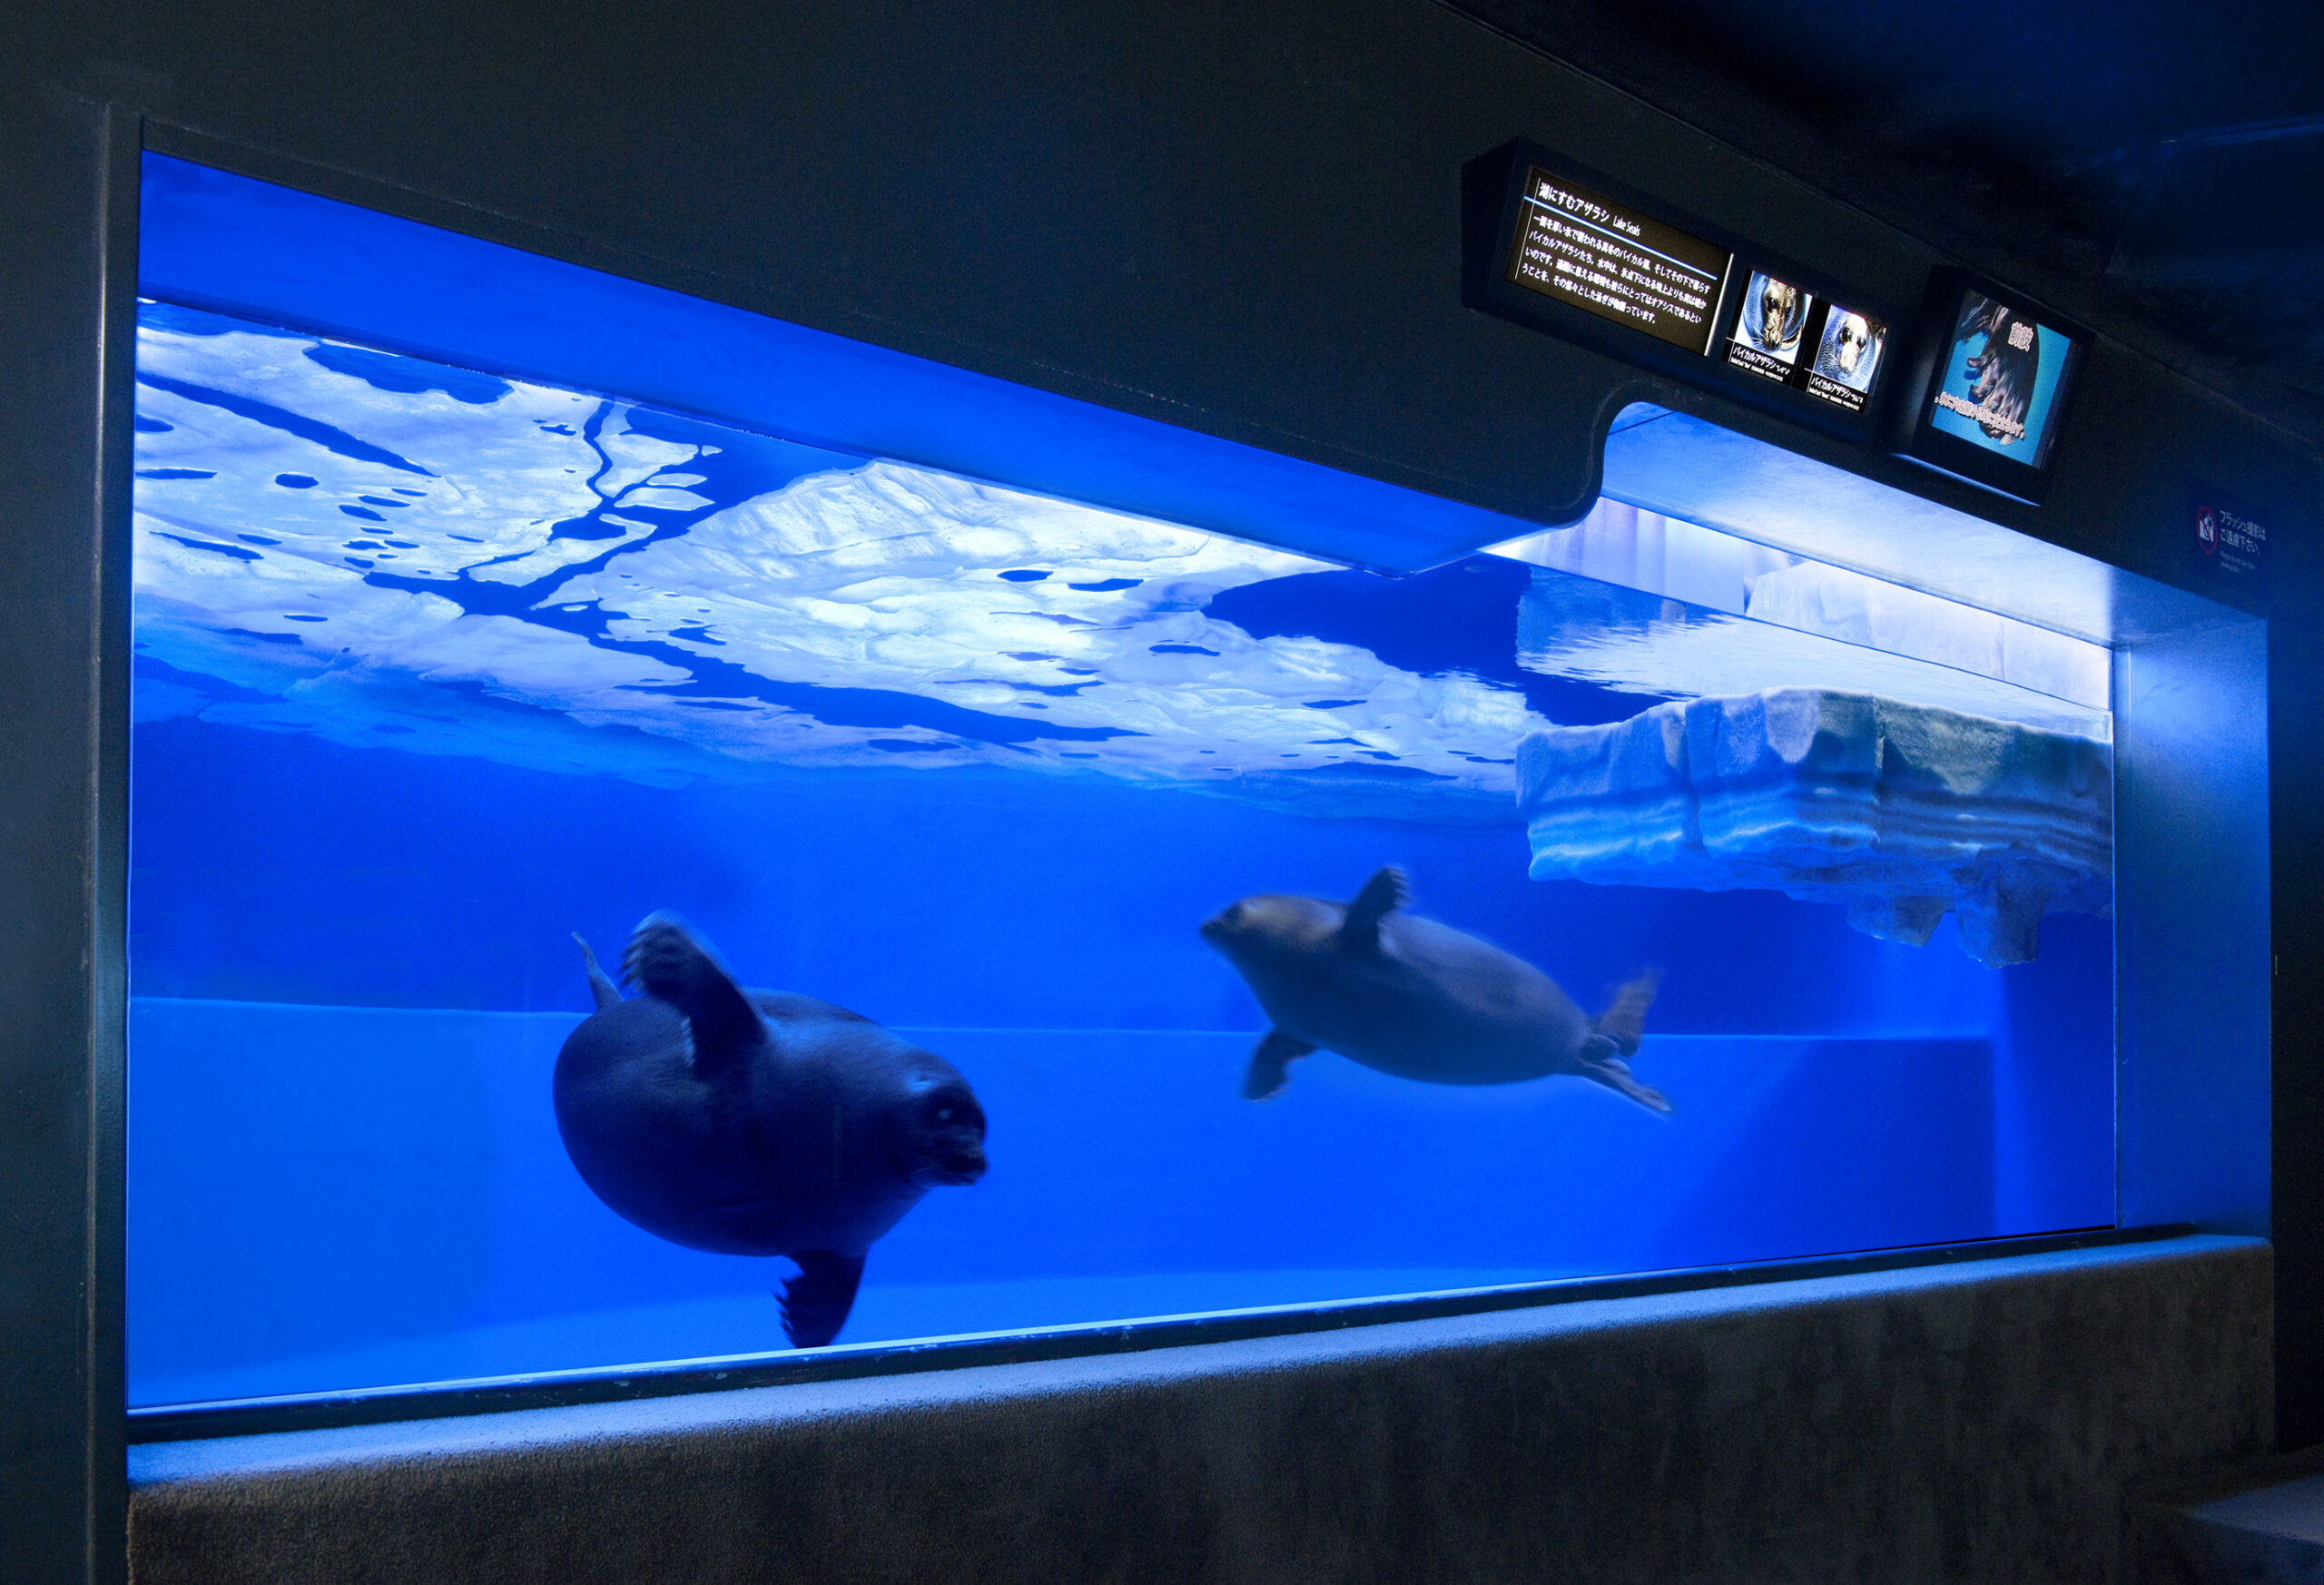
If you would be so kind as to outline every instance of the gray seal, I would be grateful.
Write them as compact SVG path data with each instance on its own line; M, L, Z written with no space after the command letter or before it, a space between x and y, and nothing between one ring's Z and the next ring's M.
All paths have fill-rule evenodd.
M1474 937L1403 911L1408 890L1401 871L1384 867L1348 905L1312 897L1265 894L1245 898L1204 922L1199 932L1245 978L1273 1025L1253 1054L1244 1087L1246 1098L1267 1099L1285 1088L1289 1062L1323 1048L1395 1077L1441 1084L1489 1086L1564 1073L1590 1078L1661 1113L1672 1109L1667 1098L1632 1076L1627 1059L1636 1053L1659 976L1649 971L1622 985L1595 1021L1541 970Z
M596 1009L564 1042L553 1078L555 1109L563 1143L580 1176L611 1210L649 1233L687 1247L725 1254L790 1256L801 1268L779 1293L784 1332L795 1347L821 1346L835 1338L852 1308L869 1248L934 1186L972 1184L985 1172L985 1117L969 1085L950 1064L856 1013L806 996L742 988L675 916L655 912L637 926L623 959L625 977L645 993L626 1000L580 942Z

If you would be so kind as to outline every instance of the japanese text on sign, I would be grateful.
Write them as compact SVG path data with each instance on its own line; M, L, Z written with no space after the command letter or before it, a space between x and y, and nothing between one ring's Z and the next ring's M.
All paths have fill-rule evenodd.
M1531 171L1508 272L1512 281L1699 353L1707 351L1731 257L1726 251L1536 168Z

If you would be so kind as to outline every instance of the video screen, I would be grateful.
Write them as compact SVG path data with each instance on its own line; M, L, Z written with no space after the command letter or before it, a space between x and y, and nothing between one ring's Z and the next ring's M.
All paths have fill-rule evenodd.
M2037 468L2046 460L2059 392L2073 351L2073 339L1970 288L1965 290L1930 418L1932 427L2007 458Z

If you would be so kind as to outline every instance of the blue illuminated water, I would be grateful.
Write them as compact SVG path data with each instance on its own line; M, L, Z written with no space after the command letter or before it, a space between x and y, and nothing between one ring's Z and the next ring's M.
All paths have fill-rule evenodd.
M1516 831L1294 817L1196 794L851 773L790 789L668 790L177 720L140 728L133 1025L131 1348L139 1401L174 1401L780 1348L770 1293L782 1264L689 1253L635 1230L596 1204L562 1157L547 1098L556 1045L588 1007L569 928L610 945L650 906L682 908L751 980L818 993L900 1026L969 1075L991 1116L992 1173L975 1188L936 1191L874 1250L848 1343L1955 1239L2107 1221L2112 1216L2104 920L2053 918L2037 963L1996 973L1949 948L1881 944L1846 929L1837 911L1751 892L1708 894L1525 882ZM1679 1103L1667 1120L1574 1078L1488 1090L1410 1085L1319 1055L1268 1105L1238 1098L1256 1009L1191 927L1223 901L1259 885L1340 894L1384 857L1405 863L1434 911L1546 966L1585 999L1645 960L1669 970L1637 1068Z
M2112 1221L2110 924L2053 915L2034 963L1993 970L1956 950L1950 921L1921 948L1858 934L1837 909L1770 893L1533 881L1514 799L1514 744L1537 727L1624 720L1663 696L1520 663L1519 603L1624 623L1651 667L1640 594L1485 555L1395 580L1265 546L558 387L477 373L160 302L141 320L133 749L128 1331L132 1403L188 1402L780 1349L773 1299L785 1262L700 1254L657 1241L599 1205L564 1157L548 1097L558 1045L591 1006L571 931L610 957L649 910L681 911L750 984L810 993L887 1023L958 1066L990 1116L989 1176L932 1193L875 1247L843 1343L950 1335L2046 1231ZM1540 965L1593 1010L1607 988L1650 965L1666 972L1635 1069L1677 1104L1668 1118L1571 1077L1483 1089L1413 1084L1319 1053L1271 1103L1241 1099L1242 1069L1265 1023L1247 989L1194 928L1227 901L1263 890L1345 899L1384 863L1411 875L1414 908ZM2008 685L1884 655L1880 684L1988 708ZM1748 663L1753 626L1719 616L1722 676ZM1832 686L1872 664L1830 643ZM1714 615L1677 611L1671 631L1699 639ZM1767 630L1792 667L1813 639Z

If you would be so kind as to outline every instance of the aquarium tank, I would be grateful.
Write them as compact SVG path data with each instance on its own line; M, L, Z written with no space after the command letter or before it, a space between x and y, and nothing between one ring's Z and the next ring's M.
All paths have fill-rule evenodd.
M1085 1327L2053 1232L2114 1224L2112 694L2103 646L1620 502L1401 576L1315 550L1316 496L1243 497L1231 522L1126 508L980 472L973 433L913 456L691 411L540 368L476 367L164 290L150 276L137 326L127 1344L132 1405L180 1404ZM157 161L180 203L222 191ZM1481 515L1415 494L1396 511Z

